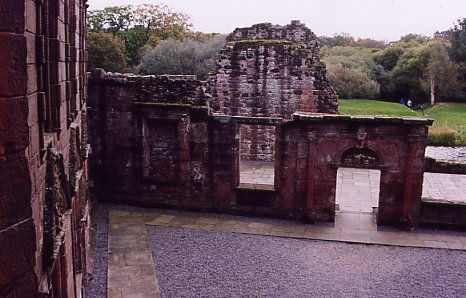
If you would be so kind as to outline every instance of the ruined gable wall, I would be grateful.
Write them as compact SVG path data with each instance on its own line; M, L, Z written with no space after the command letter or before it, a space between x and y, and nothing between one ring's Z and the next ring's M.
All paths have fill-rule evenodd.
M213 101L221 112L230 115L291 118L292 113L299 111L327 113L338 113L338 107L337 96L326 77L325 65L318 60L318 44L314 33L298 21L293 21L291 24L283 27L266 23L238 29L228 36L226 47L221 51L217 66L217 75L214 89L216 97Z
M290 24L285 26L273 25L269 23L259 24L246 28L239 28L228 36L226 47L221 50L217 66L216 80L214 84L215 91L212 106L219 111L228 115L255 117L277 117L290 119L295 111L326 113L338 113L338 106L337 95L327 80L325 66L320 62L318 57L319 47L315 34L303 24L298 21L294 21ZM273 150L267 141L275 139L274 130L269 127L256 126L252 129L248 128L242 129L241 134L243 155L245 159L274 160Z
M3 45L0 50L0 244L3 252L0 257L0 295L24 297L35 296L40 292L57 295L80 293L86 269L86 253L89 243L84 241L90 227L80 219L88 220L86 145L86 131L85 102L87 95L85 67L85 0L43 1L6 1L2 2L0 10L0 40ZM61 292L49 286L54 282L66 285ZM63 206L58 214L50 211L56 205ZM54 255L54 245L60 250L60 255ZM61 231L68 236L64 238L55 231Z

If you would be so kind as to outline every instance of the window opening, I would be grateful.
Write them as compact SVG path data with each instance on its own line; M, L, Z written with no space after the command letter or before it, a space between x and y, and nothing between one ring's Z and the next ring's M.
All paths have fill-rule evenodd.
M274 189L275 171L275 150L276 130L275 126L268 125L240 124L240 150L239 155L240 187L259 189Z

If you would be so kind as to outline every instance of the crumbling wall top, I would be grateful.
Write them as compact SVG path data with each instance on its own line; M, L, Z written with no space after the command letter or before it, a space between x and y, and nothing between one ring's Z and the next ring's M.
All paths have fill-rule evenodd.
M134 87L134 94L133 101L138 102L149 102L179 104L187 104L199 106L207 106L207 101L210 97L208 83L204 81L197 80L196 75L143 75L125 74L106 72L101 69L94 69L90 75L90 81L96 84L104 84L115 86L127 86Z
M273 25L270 23L262 23L254 25L250 27L236 29L227 37L227 41L230 42L245 40L287 40L302 44L305 44L311 47L318 47L316 35L300 21L294 20L289 24L284 26L278 25Z

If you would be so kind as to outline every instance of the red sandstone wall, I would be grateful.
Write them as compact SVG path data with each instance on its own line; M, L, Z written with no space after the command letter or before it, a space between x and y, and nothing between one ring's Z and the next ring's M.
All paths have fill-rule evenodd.
M96 195L107 201L148 206L159 206L244 214L254 214L316 220L333 220L335 212L335 197L337 168L357 159L351 152L368 154L367 161L375 156L377 162L372 165L382 172L378 221L382 224L416 224L420 213L420 200L428 120L361 116L347 116L323 114L296 113L290 121L274 118L261 118L215 114L206 106L196 106L189 103L198 100L181 92L185 87L190 95L200 86L187 80L176 79L178 94L170 101L151 100L141 101L138 96L141 87L155 89L167 84L166 77L156 78L130 77L126 79L96 72L90 82L91 123L93 154L91 160ZM268 191L249 189L239 189L239 162L241 151L241 130L243 126L256 127L275 127L275 189Z
M213 85L214 92L213 107L228 115L263 117L278 117L290 119L293 113L297 111L328 113L338 113L337 95L327 80L325 66L319 60L318 53L319 49L316 37L312 31L299 22L295 21L286 26L274 26L268 23L255 25L251 27L237 29L229 36L227 45L220 52L220 57L217 63L216 79Z
M252 160L275 161L275 148L276 130L274 126L256 125L241 125L240 128L241 148L240 149L240 159L245 160Z
M85 1L75 0L56 1L6 0L0 6L0 102L0 248L0 296L34 297L40 292L61 295L57 290L49 287L53 282L51 271L67 270L64 275L68 281L66 291L79 297L82 281L75 279L75 272L86 272L85 268L78 268L71 266L77 263L72 251L81 240L73 239L78 229L87 235L89 227L76 223L73 232L70 224L62 226L66 235L63 245L67 268L52 263L47 267L43 262L44 209L46 194L47 151L53 149L63 157L64 185L71 201L77 207L69 209L75 221L87 216L88 205L86 187L77 187L87 184L87 166L84 159L86 139L85 116L86 83L85 64ZM83 243L82 249L76 249L75 258L84 258L87 244Z

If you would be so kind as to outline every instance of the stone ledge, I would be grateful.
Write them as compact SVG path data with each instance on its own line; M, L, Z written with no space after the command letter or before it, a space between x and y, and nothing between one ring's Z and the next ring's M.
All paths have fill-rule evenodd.
M376 115L353 115L333 114L317 113L299 112L295 112L292 117L296 120L311 121L332 120L359 121L382 122L400 123L415 124L432 125L434 120L426 118L416 117L398 116Z

